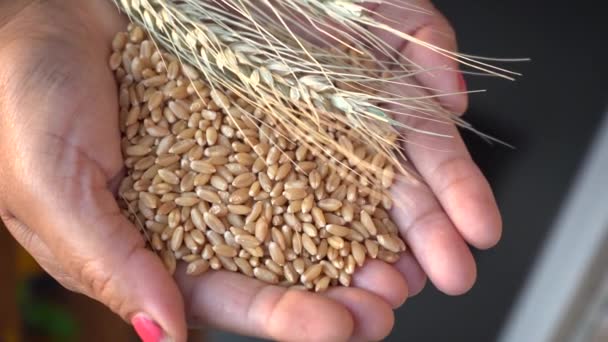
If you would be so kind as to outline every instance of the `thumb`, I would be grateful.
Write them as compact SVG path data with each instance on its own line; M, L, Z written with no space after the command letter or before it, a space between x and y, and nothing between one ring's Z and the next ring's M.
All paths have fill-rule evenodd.
M416 80L423 86L429 88L430 91L439 96L438 99L442 106L458 114L464 113L468 106L467 87L462 73L459 69L458 61L420 45L413 43L408 43L403 52L404 57L424 70L430 70L429 72L416 73ZM453 29L445 17L436 11L433 18L430 23L420 28L414 33L414 37L420 40L433 45L441 49L457 52L457 44L455 34Z
M132 324L144 342L171 341L186 341L186 322L182 297L176 284L157 256L146 248L144 241L137 230L122 214L111 192L107 189L103 173L88 162L76 151L65 151L62 165L81 165L78 169L58 178L43 176L28 188L36 190L26 196L20 207L11 209L18 217L37 233L71 278L79 284L85 294L101 302Z

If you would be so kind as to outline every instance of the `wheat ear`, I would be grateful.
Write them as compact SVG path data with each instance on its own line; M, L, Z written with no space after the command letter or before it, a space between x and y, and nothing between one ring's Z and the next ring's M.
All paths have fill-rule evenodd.
M436 132L420 130L392 118L398 115L455 124L470 128L468 124L439 106L434 96L405 97L387 92L387 84L418 88L411 80L415 74L430 71L421 69L395 53L389 46L369 31L371 27L389 32L486 73L509 78L509 72L492 66L477 59L438 48L405 33L393 29L391 25L374 19L359 0L286 0L282 1L226 0L207 1L191 0L120 0L118 5L134 21L146 28L155 40L182 60L198 69L212 88L219 87L247 100L248 104L287 127L285 136L298 141L312 150L335 151L351 157L351 153L327 132L343 127L367 143L377 153L383 155L404 173L401 163L405 157L400 148L400 131L414 131L432 135L441 135ZM319 33L317 39L322 44L311 44L303 32L308 27ZM391 5L414 10L420 10L404 1L396 0ZM386 109L386 104L391 104L391 110Z

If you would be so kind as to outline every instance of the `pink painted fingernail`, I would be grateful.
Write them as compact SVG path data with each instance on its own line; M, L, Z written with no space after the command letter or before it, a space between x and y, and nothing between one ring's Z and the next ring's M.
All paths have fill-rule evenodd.
M165 335L161 327L147 316L143 314L139 314L134 316L131 322L136 332L143 342L168 342L169 340Z
M466 92L467 90L466 80L465 79L462 73L458 73L458 78L459 90L462 92Z

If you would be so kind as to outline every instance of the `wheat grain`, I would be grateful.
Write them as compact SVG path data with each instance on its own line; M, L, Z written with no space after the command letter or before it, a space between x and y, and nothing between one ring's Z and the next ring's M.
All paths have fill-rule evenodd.
M290 286L298 284L309 290L322 291L333 285L350 285L352 273L370 257L394 263L405 246L387 212L392 205L385 190L394 182L393 167L385 157L374 157L373 150L366 148L367 140L354 130L349 131L346 127L328 133L334 139L365 162L374 165L375 171L357 175L338 161L326 158L324 153L306 143L307 137L287 136L289 126L259 110L234 92L207 85L194 68L182 66L177 58L161 51L151 51L152 42L132 24L129 33L118 35L113 43L112 61L121 55L121 63L115 70L120 92L129 98L119 102L124 119L121 123L127 177L122 182L119 191L134 223L144 222L142 230L150 234L152 248L159 253L168 270L173 274L178 261L187 262L186 273L198 276L209 269L235 271L269 283ZM334 150L328 150L327 154L342 154ZM143 61L157 60L155 66Z
M186 271L187 274L193 276L198 276L204 273L208 270L210 265L208 261L204 259L200 259L193 261L188 264Z
M271 284L276 284L280 281L277 275L269 270L263 266L259 266L261 267L255 267L253 270L254 276L258 279Z

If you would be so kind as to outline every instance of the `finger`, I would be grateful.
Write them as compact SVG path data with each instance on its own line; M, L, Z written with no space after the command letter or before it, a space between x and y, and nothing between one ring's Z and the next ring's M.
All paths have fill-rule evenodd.
M415 74L415 79L419 84L438 96L438 101L446 108L458 114L464 113L468 105L468 99L465 81L459 67L457 60L416 43L411 42L380 29L371 29L375 34L399 54L406 59L408 64L416 65L419 69L428 71ZM454 30L446 18L428 1L418 1L415 7L411 6L407 9L399 9L389 2L376 6L373 10L373 18L387 24L401 32L411 34L414 38L439 48L452 52L457 52L457 43Z
M400 307L404 303L408 296L408 286L402 274L397 271L393 266L378 260L368 260L363 267L357 270L353 276L353 286L366 290L378 296L383 299L394 308Z
M407 251L402 254L400 258L395 264L396 269L402 274L405 279L408 286L409 293L409 297L415 296L421 292L426 285L427 277L423 270L415 258L410 251Z
M435 8L426 0L422 0L408 1L407 5L394 0L389 0L381 3L371 2L364 3L363 5L367 10L368 15L375 21L387 25L400 32L408 33L412 33L432 20L434 15L432 11ZM382 41L396 54L408 43L403 38L384 29L372 25L367 29L373 34Z
M452 125L440 125L429 122L422 122L417 127L451 136L450 138L432 138L428 140L435 150L431 151L419 144L408 144L407 152L413 164L437 197L443 208L466 241L476 247L482 249L488 249L499 242L502 232L502 227L500 214L490 186L483 174L473 161L457 129ZM418 140L414 134L410 137L414 141Z
M329 290L326 295L338 302L343 304L350 312L355 323L353 332L350 341L382 341L391 331L394 324L394 314L390 306L383 299L372 293L363 289L355 288L336 287Z
M404 56L411 62L424 70L431 70L427 72L416 73L415 79L423 86L430 90L433 94L438 95L437 99L444 107L455 113L460 114L464 113L468 106L468 99L466 83L462 73L459 70L458 61L455 59L420 45L410 43L405 47ZM439 12L430 24L418 29L413 36L418 39L439 48L452 52L457 52L457 45L454 31L447 21Z
M80 165L77 170L58 169L60 176L55 176L50 172L35 179L31 187L24 187L11 209L12 213L35 231L71 277L83 287L86 294L103 303L126 320L131 321L143 315L153 322L154 329L178 342L186 341L186 325L181 296L175 283L158 257L145 248L144 242L138 231L121 213L112 195L105 187L105 176L78 152L67 147L62 149L62 165Z
M217 328L241 334L282 341L347 341L353 333L353 318L347 309L339 303L324 296L300 290L290 290L277 286L271 286L240 274L224 271L210 272L196 278L184 274L183 266L178 270L177 277L187 302L187 310L194 323L205 323Z
M476 267L472 256L467 246L427 186L421 183L414 184L404 179L400 179L392 190L393 197L396 204L391 213L408 245L422 268L437 288L447 294L454 295L462 294L471 288L476 278Z

